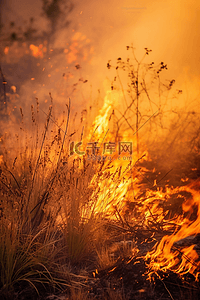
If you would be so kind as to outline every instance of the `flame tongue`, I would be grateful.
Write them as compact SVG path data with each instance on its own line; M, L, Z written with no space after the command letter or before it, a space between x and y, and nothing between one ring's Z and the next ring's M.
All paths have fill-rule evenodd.
M195 249L195 243L199 241L195 237L200 231L200 196L198 191L196 191L196 187L200 185L200 181L194 184L179 188L179 192L184 191L191 193L191 197L184 202L183 201L182 207L183 213L182 218L177 216L176 220L179 225L179 229L175 231L172 235L168 235L164 236L158 245L151 252L147 253L146 257L147 261L150 258L149 266L151 271L150 276L153 272L157 272L159 270L166 272L167 270L171 270L176 273L183 275L183 274L190 273L194 275L197 281L198 280L200 263L199 260L199 256Z
M114 111L116 107L119 107L119 104L121 95L119 92L111 91L107 91L104 100L104 104L97 117L96 117L89 135L85 142L90 142L94 141L99 147L99 153L97 153L96 158L104 158L104 164L102 170L102 180L99 186L98 198L96 206L96 212L107 212L110 216L114 213L121 211L125 205L125 199L128 196L131 184L133 183L131 170L132 168L132 161L134 158L134 153L130 155L128 160L126 161L119 157L118 147L118 143L116 141L116 133L113 128L112 120L112 116ZM133 141L133 135L127 133L127 131L120 135L117 135L117 139ZM108 148L109 151L104 153L103 144L112 144L113 148ZM93 179L95 182L96 178L96 174Z

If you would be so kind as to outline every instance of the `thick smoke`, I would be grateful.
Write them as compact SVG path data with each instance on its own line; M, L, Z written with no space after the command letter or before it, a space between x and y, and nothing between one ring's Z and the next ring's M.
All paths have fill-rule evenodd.
M115 60L120 56L126 57L126 46L132 43L137 50L138 57L142 56L144 46L152 49L151 59L159 62L164 60L168 64L169 70L169 78L173 77L178 80L179 88L189 88L188 84L192 83L192 88L188 95L198 92L193 86L198 83L199 74L200 70L198 28L200 28L199 9L198 1L165 1L164 3L159 1L123 1L77 1L72 1L73 7L72 11L67 16L65 20L70 22L70 25L62 26L57 26L56 31L51 38L51 44L52 48L57 49L61 48L72 41L70 40L74 33L79 32L89 40L94 50L92 55L92 61L84 66L83 73L96 88L109 74L106 69L106 63L108 59ZM8 24L9 21L13 21L18 26L23 26L32 16L35 20L34 26L38 31L38 33L48 31L49 23L42 11L42 0L28 1L23 0L19 1L10 0L2 2L2 23ZM20 78L23 81L27 78ZM84 62L80 60L80 64Z
M157 63L164 61L169 67L163 80L167 83L167 79L175 79L177 88L183 90L183 94L177 99L173 99L174 107L179 108L179 113L183 116L185 110L199 112L199 76L200 70L199 49L198 28L200 28L200 10L198 1L152 1L116 1L112 0L94 1L72 1L73 10L68 11L63 6L62 17L53 28L52 34L49 38L49 46L56 54L50 56L50 61L44 62L32 57L10 51L10 60L2 59L3 70L10 86L17 86L16 92L19 96L19 105L25 109L30 107L35 98L39 98L42 109L46 111L50 102L48 94L50 91L61 112L64 108L68 97L72 97L73 102L74 114L76 110L80 112L89 105L98 104L94 101L100 93L102 99L110 85L109 80L113 79L114 73L105 67L109 59L114 63L118 57L127 58L126 46L132 43L136 50L136 56L141 59L145 47L153 50L147 60ZM18 1L10 0L2 2L1 22L9 27L9 22L14 22L19 26L28 26L29 19L34 17L34 27L40 36L46 31L47 35L52 25L42 11L42 1ZM16 42L14 49L20 46ZM78 63L81 67L80 69L75 67ZM75 52L76 58L72 59ZM54 1L47 2L52 4ZM32 76L36 79L31 80Z

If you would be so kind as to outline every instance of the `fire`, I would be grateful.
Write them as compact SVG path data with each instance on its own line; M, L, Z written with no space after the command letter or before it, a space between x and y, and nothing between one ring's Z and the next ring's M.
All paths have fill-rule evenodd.
M84 61L88 59L89 55L93 54L94 50L94 48L95 47L91 46L91 41L84 35L80 32L77 32L73 35L71 44L68 46L69 47L64 49L64 52L66 55L67 62L70 64L76 62L78 62L79 58L81 57L83 60Z
M86 140L89 141L95 141L99 146L98 151L102 151L102 146L103 142L108 141L108 143L123 141L130 142L133 144L134 151L128 157L124 153L120 155L117 154L117 148L110 149L110 153L104 153L104 155L98 155L101 153L98 153L92 157L96 160L104 160L104 164L102 170L102 180L100 185L99 183L98 199L96 203L96 212L109 214L111 219L113 216L113 212L117 213L119 218L119 212L123 214L123 210L125 209L126 203L125 199L129 197L132 192L133 186L136 192L138 183L133 176L133 163L137 161L136 142L131 131L125 130L116 137L116 133L113 129L111 119L116 108L120 109L120 102L122 99L122 94L118 91L107 91L102 108L93 123L92 129ZM95 174L92 181L96 181L96 176ZM114 143L116 148L119 143Z
M195 249L194 245L186 246L180 250L176 245L179 241L190 236L194 236L200 233L200 195L198 191L200 182L186 186L174 188L165 187L165 191L158 189L155 192L156 182L154 179L153 189L147 190L144 197L137 199L136 207L129 220L133 224L137 224L141 223L144 227L148 228L154 224L160 224L165 231L175 231L170 235L165 235L152 251L147 253L145 260L151 259L149 265L150 271L149 276L160 270L165 271L170 270L182 275L189 272L198 278L200 264L198 260L199 257ZM102 170L103 174L103 179L99 188L98 199L96 207L97 212L107 212L108 214L116 212L115 217L119 212L121 219L126 208L126 201L135 201L134 196L134 192L139 191L138 184L139 182L132 171L137 158L136 150L132 155L132 161L126 164L118 159L116 153L112 155L112 161L105 161L105 170ZM98 142L106 137L110 140L115 137L113 133L109 131L110 127L110 121L112 113L120 101L121 96L118 92L112 93L110 90L106 95L103 106L95 120L93 125L93 129L89 136L89 140L94 139ZM182 204L182 214L178 210L172 217L170 214L170 203L167 210L165 206L169 201L172 196L182 199L183 195L185 200ZM122 138L134 140L130 132L126 132L119 137ZM191 219L195 207L197 207L197 215L195 220ZM115 175L121 172L122 176L118 178L118 181L114 181ZM111 166L109 175L106 169L110 164Z
M38 57L43 58L44 54L47 50L47 48L41 44L38 46L34 46L36 45L31 44L29 47L32 52L32 55L37 58Z
M98 190L93 194L98 195L94 209L96 213L103 213L111 218L116 218L127 221L130 224L140 224L145 228L150 228L158 224L165 230L172 233L165 235L152 251L148 252L145 258L150 260L149 266L150 270L150 277L153 272L171 270L182 275L190 272L198 279L200 263L199 258L194 245L179 247L177 245L180 241L188 237L197 235L200 231L200 195L198 191L200 185L200 181L194 185L188 185L184 187L173 188L165 187L165 192L161 189L155 190L157 183L155 179L151 189L146 190L144 196L138 196L142 191L143 185L140 186L140 173L145 172L144 167L137 171L136 164L139 158L137 151L136 138L133 131L134 125L130 128L121 127L119 132L114 120L115 112L122 110L123 96L122 91L117 90L109 91L106 94L103 105L93 123L92 128L84 140L85 145L89 142L97 143L99 147L99 151L102 151L104 142L113 143L117 147L119 142L132 142L133 148L128 160L126 154L119 155L116 149L102 155L95 153L95 162L101 161L104 156L101 171L101 181L98 185ZM65 59L65 63L79 66L79 60L90 62L94 49L91 45L91 41L85 35L80 32L76 32L71 40L71 44L65 43L62 48ZM44 58L47 53L47 44L44 40L43 44L38 45L23 43L19 51L17 42L12 46L19 57L28 54L36 58ZM172 195L177 194L177 199L183 191L191 195L182 203L182 213L177 212L171 218L170 213L170 206L165 210L165 206ZM16 88L13 86L11 95L7 94L13 102L17 100ZM149 155L144 146L140 144L140 157ZM136 205L132 211L127 212L127 202ZM12 51L9 47L4 47L4 54L8 57ZM64 80L75 77L70 72L67 75L63 73ZM93 177L90 184L94 183L99 175L98 171ZM181 179L186 184L189 179ZM32 76L31 81L38 79ZM4 160L1 154L0 163ZM49 79L54 75L48 74ZM126 121L130 118L130 114L126 119ZM55 69L56 73L60 69ZM131 124L127 122L127 127ZM49 51L53 52L53 48ZM41 66L38 62L37 66ZM45 67L41 70L45 71ZM51 159L53 161L53 153Z
M188 272L194 275L196 279L198 279L200 263L198 254L194 248L195 245L187 246L180 250L177 245L181 244L181 241L187 238L192 236L194 238L200 231L200 195L197 189L199 189L200 181L196 182L187 186L178 188L178 192L187 192L192 196L183 202L182 207L183 212L182 216L177 215L175 221L178 226L179 224L179 229L175 230L172 235L165 235L160 242L153 250L146 255L146 260L150 259L149 266L152 272L150 275L154 272L161 270L165 272L168 270L172 270L172 271L182 275L188 273ZM196 216L194 210L196 206L197 209Z
M104 99L104 104L102 108L99 113L94 122L93 127L95 131L90 133L89 137L89 141L91 139L94 134L96 135L94 136L98 139L104 135L109 129L109 119L111 115L113 107L115 97L112 98L113 94L112 95L111 91L107 91L107 93Z
M4 54L7 55L9 51L9 47L8 46L4 48Z
M119 160L116 153L111 156L111 160L105 160L104 168L102 170L102 181L99 185L98 196L95 209L97 213L106 213L111 218L121 218L122 222L124 217L128 220L129 224L141 224L145 229L155 225L151 224L160 224L165 231L175 231L170 235L165 235L157 246L145 256L146 260L150 259L149 266L150 270L149 276L159 270L165 271L170 270L182 275L189 272L198 278L199 270L198 254L195 249L194 245L187 246L180 250L175 244L183 239L200 232L200 195L196 190L199 183L195 186L191 185L176 188L165 187L165 192L161 189L147 190L144 196L136 200L134 194L140 190L138 185L139 181L133 171L135 163L137 160L137 154L134 150L131 162L126 163ZM117 92L108 91L105 97L103 106L94 122L89 136L89 140L93 139L101 144L102 140L107 137L111 141L115 136L110 130L110 121L112 113L118 105L122 96ZM170 213L170 204L168 209L163 209L173 195L178 198L186 192L185 200L182 205L182 213L177 212L171 218ZM136 202L136 206L129 219L125 215L127 201ZM134 141L133 136L130 132L126 131L119 137L123 139ZM195 206L198 207L197 216L195 220L190 219ZM105 169L108 165L110 167L109 171ZM156 182L153 183L152 188L156 186ZM92 181L96 179L95 174ZM136 143L134 144L136 150Z

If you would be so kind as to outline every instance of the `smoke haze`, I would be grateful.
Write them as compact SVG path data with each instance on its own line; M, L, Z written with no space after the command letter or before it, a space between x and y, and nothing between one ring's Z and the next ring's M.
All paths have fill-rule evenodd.
M63 15L50 39L50 48L57 52L57 56L52 56L50 64L40 62L40 66L36 68L36 62L30 57L20 56L10 50L9 57L2 59L3 70L10 84L15 86L24 104L26 98L26 105L36 96L45 101L50 90L61 104L72 92L69 87L81 78L88 81L85 85L82 85L74 100L78 105L83 106L89 97L94 97L99 89L104 92L110 86L104 82L106 78L112 79L113 73L107 70L106 66L108 59L115 63L118 57L127 58L126 46L132 43L136 50L136 56L139 58L143 56L145 47L153 50L149 59L158 63L162 61L168 64L167 78L176 80L177 88L184 91L181 101L187 102L188 106L193 106L197 111L199 106L199 86L200 64L199 47L200 41L198 37L200 26L200 8L199 1L191 1L181 0L173 1L169 0L164 2L156 1L104 1L76 1L72 1L73 9L67 16ZM18 1L10 0L1 2L1 20L3 25L9 27L9 22L13 21L18 26L25 26L32 16L34 19L34 26L38 34L49 31L50 23L42 10L42 1L28 1L24 0ZM63 75L67 76L68 84L63 92L63 97L56 91L64 86ZM66 52L60 54L58 50L66 48ZM76 70L75 64L80 64L81 70ZM12 64L12 71L8 70ZM30 81L33 76L35 81Z

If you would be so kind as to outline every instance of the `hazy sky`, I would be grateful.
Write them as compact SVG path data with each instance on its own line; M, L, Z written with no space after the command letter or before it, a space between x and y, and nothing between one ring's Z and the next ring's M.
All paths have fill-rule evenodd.
M95 0L73 1L74 7L68 18L71 22L69 27L59 29L52 40L54 49L61 47L70 40L74 33L79 32L90 40L90 46L93 47L93 59L91 64L83 70L84 75L97 83L102 82L108 74L106 68L106 63L109 59L116 60L117 57L122 56L126 57L126 46L132 43L137 50L138 57L143 56L143 48L147 47L153 50L150 58L158 62L163 61L168 64L169 72L169 77L177 79L180 88L185 84L193 87L193 91L196 96L199 93L197 87L199 85L200 65L200 58L199 51L200 41L199 37L200 29L200 4L199 0L192 0L188 1L184 0L149 1L145 0L135 1L104 0L98 1ZM32 1L28 0L8 0L2 2L2 20L4 24L9 20L15 21L19 25L31 17L35 18L35 26L39 31L48 30L49 24L42 15L41 0Z
M153 48L156 54L160 54L164 59L172 61L176 68L185 65L192 69L198 73L200 61L198 53L199 48L200 14L200 4L198 0L193 0L189 1L183 0L149 1L145 0L135 1L128 0L128 1L109 0L93 1L89 0L85 1L71 0L74 5L74 9L69 17L71 21L71 26L85 33L88 37L92 38L92 44L99 47L96 51L109 57L110 53L116 53L119 48L119 51L125 47L127 42L129 43L133 42L136 47L146 47ZM47 23L42 16L42 4L40 0L31 1L29 0L4 0L2 6L2 20L4 24L8 20L14 20L17 25L33 16L36 20L35 25L38 29L46 29ZM59 31L57 37L59 40Z

